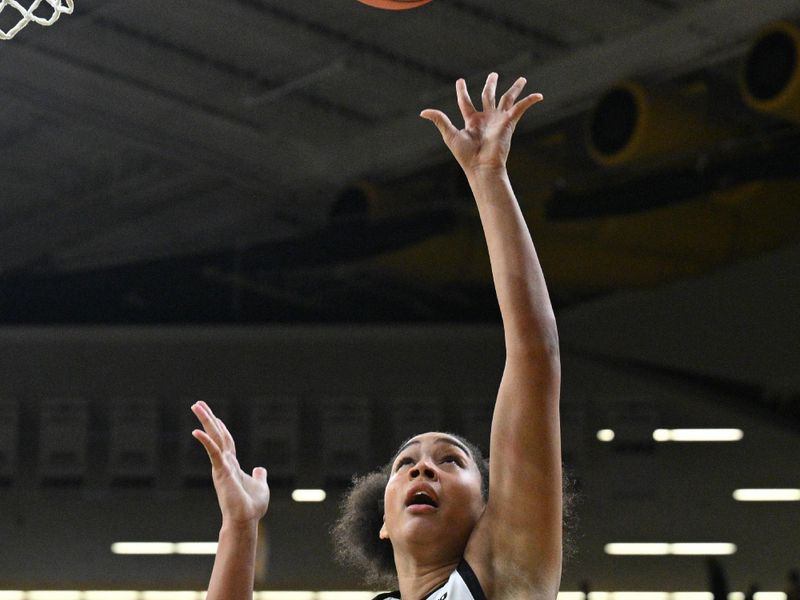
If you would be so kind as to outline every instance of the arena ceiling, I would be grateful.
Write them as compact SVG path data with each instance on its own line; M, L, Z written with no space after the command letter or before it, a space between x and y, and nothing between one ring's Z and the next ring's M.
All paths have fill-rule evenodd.
M71 272L239 248L307 235L325 226L338 193L352 182L364 179L384 181L449 161L431 125L416 117L428 105L454 111L453 82L463 75L477 91L488 71L500 71L505 84L522 73L547 99L521 126L530 133L583 113L612 82L639 76L662 80L706 68L728 72L731 58L741 55L755 31L770 21L798 15L796 1L625 0L559 3L513 0L438 0L416 10L396 12L373 9L352 0L304 0L158 1L76 0L75 11L47 29L32 24L2 46L0 54L0 141L4 150L0 167L0 274ZM8 30L10 8L0 22Z
M731 185L731 180L796 175L797 129L744 109L737 88L744 56L760 29L775 21L800 17L796 0L633 0L553 2L512 0L437 0L412 11L381 11L351 0L118 1L76 0L74 12L48 28L32 24L0 47L0 319L7 323L136 323L492 321L497 315L475 218L459 229L471 201L460 174L431 124L417 117L421 108L438 107L455 114L454 80L465 76L476 97L487 72L498 71L506 84L522 73L546 99L522 121L514 150L522 160L513 175L521 197L547 195L551 215L584 218L583 229L545 222L533 227L555 302L580 314L585 300L616 291L648 290L647 306L673 306L662 285L703 276L696 285L714 294L713 273L723 267L747 273L735 264L758 259L763 286L792 280L791 263L778 250L800 238L795 213L755 214L717 210L738 201L726 198L689 215L657 212L661 205ZM746 125L745 133L717 144L735 151L691 156L689 167L628 168L623 179L588 160L583 132L588 114L612 85L627 80L653 87L700 80L715 90L704 115ZM775 315L791 304L791 290L780 286L766 303L749 275L731 278L731 294L751 299L742 309L791 345L794 329ZM788 376L764 351L761 385ZM745 353L759 338L755 329L732 345ZM643 209L645 217L614 222L613 215ZM550 155L569 156L567 169L546 163ZM8 30L16 12L0 12L0 28ZM411 247L392 264L380 256ZM613 217L593 226L598 209ZM740 371L728 368L716 375L734 378ZM770 142L776 131L790 144ZM584 243L590 234L607 244ZM425 241L444 233L439 246ZM694 312L711 313L705 301ZM693 147L692 129L683 144Z

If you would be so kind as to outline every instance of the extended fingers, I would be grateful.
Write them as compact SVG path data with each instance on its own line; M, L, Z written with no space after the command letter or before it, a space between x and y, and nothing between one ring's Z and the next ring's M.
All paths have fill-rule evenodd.
M221 434L218 420L206 403L202 401L198 401L190 408L202 425L207 434L216 440L219 440Z
M458 132L457 128L452 123L445 113L434 109L425 109L419 114L423 118L429 120L438 128L445 142L448 143Z
M252 471L252 477L257 481L266 483L267 477L267 470L263 467L255 467Z
M222 420L217 418L217 423L221 431L222 437L223 448L227 449L235 454L236 452L235 443L233 438L226 426Z
M465 122L466 123L471 116L477 112L473 104L468 92L465 80L463 78L457 80L456 85L457 99L458 105Z
M510 110L510 117L513 122L517 122L528 109L535 104L544 99L541 93L534 93L527 96L515 104L513 106Z
M488 75L482 94L483 111L493 110L495 107L496 90L498 78L498 74L493 72Z
M222 421L216 417L210 407L204 401L197 401L191 408L191 409L202 425L205 432L221 450L231 450L235 452L235 449L232 437Z
M519 77L501 98L498 104L498 109L503 111L508 110L513 106L519 95L527 82L524 77Z
M209 435L205 432L196 428L192 433L192 434L204 447L211 461L213 467L217 467L221 466L222 462L221 450Z

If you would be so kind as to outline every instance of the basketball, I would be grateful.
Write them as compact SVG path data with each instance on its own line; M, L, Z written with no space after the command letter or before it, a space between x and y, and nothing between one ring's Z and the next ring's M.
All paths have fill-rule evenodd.
M424 5L432 0L358 0L362 3L377 8L391 10L402 10L414 8Z

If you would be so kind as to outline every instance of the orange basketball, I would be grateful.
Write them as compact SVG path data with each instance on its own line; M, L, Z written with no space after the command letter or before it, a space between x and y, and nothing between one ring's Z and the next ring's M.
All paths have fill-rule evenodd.
M421 6L431 1L432 0L359 0L359 2L377 8L391 10L402 10L409 9Z

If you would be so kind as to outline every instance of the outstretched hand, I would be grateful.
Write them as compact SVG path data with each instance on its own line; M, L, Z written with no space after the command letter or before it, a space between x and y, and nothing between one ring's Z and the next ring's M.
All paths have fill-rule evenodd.
M213 481L224 522L236 525L248 524L261 519L267 511L270 496L266 469L259 467L254 468L251 476L244 472L238 463L234 441L223 422L213 414L210 407L204 402L199 401L190 408L202 425L204 430L195 429L191 434L203 444L211 460Z
M456 83L458 105L465 122L464 129L460 130L455 127L445 113L434 109L426 109L421 112L420 116L433 122L439 130L444 141L466 173L477 171L486 168L491 169L504 168L510 148L512 135L517 124L526 110L543 99L542 94L534 93L517 100L526 83L525 78L520 77L496 103L497 72L488 75L482 94L482 111L476 110L468 93L465 80L460 78Z

